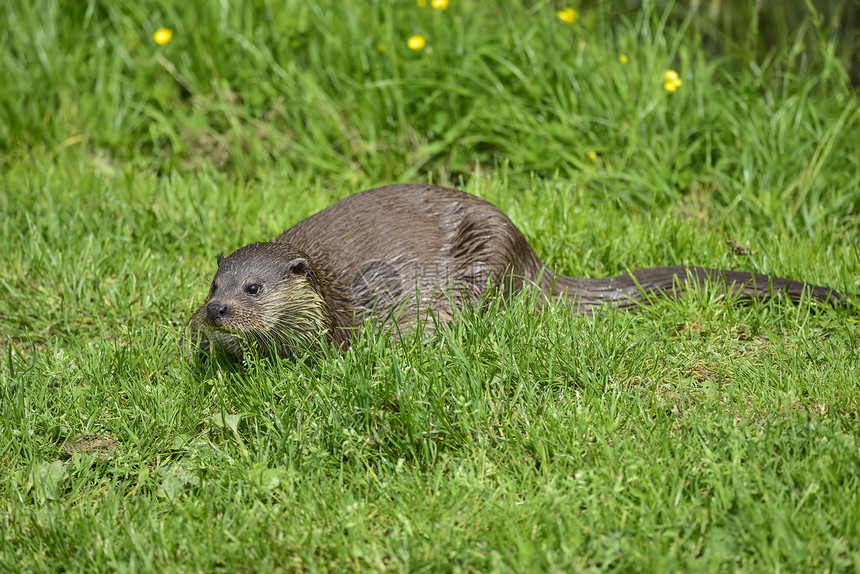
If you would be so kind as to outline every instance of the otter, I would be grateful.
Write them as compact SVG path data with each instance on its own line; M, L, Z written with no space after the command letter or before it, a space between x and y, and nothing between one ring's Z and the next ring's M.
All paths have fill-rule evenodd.
M187 326L187 336L192 342L191 354L217 348L237 357L252 348L261 355L291 356L317 348L323 341L348 349L359 325L371 320L386 328L412 330L420 323L431 334L438 322L452 321L463 310L486 302L486 295L508 298L525 289L538 289L541 301L565 301L581 313L590 313L603 305L632 310L655 296L679 296L690 285L711 283L740 298L768 299L778 294L796 300L806 297L837 305L845 304L842 295L828 288L756 273L681 266L647 268L607 278L583 278L563 276L547 268L521 232L503 212L488 201L458 190L429 185L393 185L355 193L294 225L269 242L258 242L243 247L226 257L218 256L218 268L205 301L193 314Z

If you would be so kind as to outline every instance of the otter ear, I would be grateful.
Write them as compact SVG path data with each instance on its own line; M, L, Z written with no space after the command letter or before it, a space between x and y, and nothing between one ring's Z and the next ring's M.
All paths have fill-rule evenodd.
M220 254L217 258L217 266L220 268L221 265L225 259L225 257L221 255Z
M309 266L307 260L303 258L297 258L292 260L287 263L287 268L290 273L295 274L307 275L309 271Z

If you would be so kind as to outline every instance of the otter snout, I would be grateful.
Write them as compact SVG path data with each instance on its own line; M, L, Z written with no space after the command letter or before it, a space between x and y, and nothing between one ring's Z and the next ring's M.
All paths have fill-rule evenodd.
M224 318L229 312L229 306L224 304L220 302L210 302L206 307L206 316L210 321L215 322L219 320Z

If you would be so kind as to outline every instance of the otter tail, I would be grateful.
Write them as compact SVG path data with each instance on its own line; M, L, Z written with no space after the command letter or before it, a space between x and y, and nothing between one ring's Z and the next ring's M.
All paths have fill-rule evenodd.
M552 299L568 298L576 303L580 311L587 313L604 304L621 308L632 308L654 297L676 297L684 293L691 284L702 287L708 284L722 287L725 292L741 299L756 299L765 300L779 296L785 296L792 300L810 298L837 306L845 306L846 299L835 290L794 280L754 273L699 267L667 266L636 270L631 273L604 278L579 278L556 275L550 288Z

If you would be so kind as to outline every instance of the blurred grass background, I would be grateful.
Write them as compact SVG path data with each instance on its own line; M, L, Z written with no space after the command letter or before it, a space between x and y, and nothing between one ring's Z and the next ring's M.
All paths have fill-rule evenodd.
M732 182L753 171L753 185L789 187L799 178L814 141L827 143L833 120L848 124L843 137L856 137L856 102L848 70L856 64L857 3L751 3L737 2L680 3L586 2L576 23L567 26L555 17L555 2L453 2L447 10L419 9L414 2L283 2L139 2L131 6L110 2L38 2L8 5L2 10L4 88L0 97L0 144L7 162L23 153L60 154L71 148L82 150L106 169L128 160L158 172L199 167L205 163L240 174L273 164L350 182L408 180L431 171L452 182L473 172L476 165L509 163L517 172L578 177L590 168L586 155L591 150L602 157L600 173L587 184L636 201L672 200L700 185L728 205L740 190L723 188L714 172L726 172ZM671 98L659 98L662 70L677 67L688 86ZM857 177L857 159L850 153L839 159L830 171ZM770 117L769 133L750 134L746 119L757 114ZM406 38L418 32L428 38L428 48L416 54L406 48ZM161 26L174 30L174 40L159 48L150 35ZM750 164L739 166L732 148L745 145ZM622 53L630 59L626 66L617 61Z

